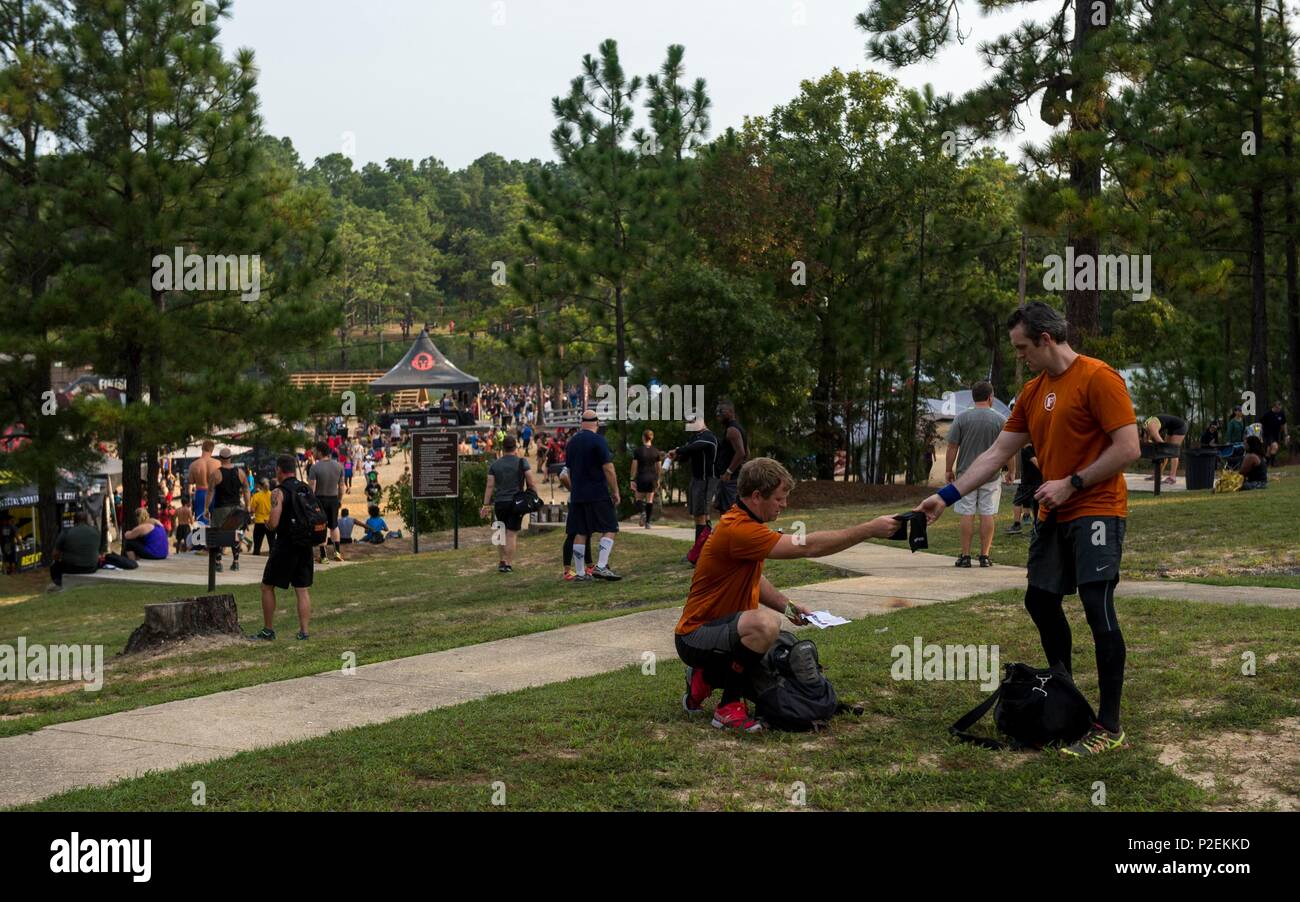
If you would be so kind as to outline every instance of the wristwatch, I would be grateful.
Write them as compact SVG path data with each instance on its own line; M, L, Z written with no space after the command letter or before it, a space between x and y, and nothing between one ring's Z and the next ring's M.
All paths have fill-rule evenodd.
M1084 483L1079 474L1075 473L1070 478L1070 482L1072 486L1077 492L1084 488Z

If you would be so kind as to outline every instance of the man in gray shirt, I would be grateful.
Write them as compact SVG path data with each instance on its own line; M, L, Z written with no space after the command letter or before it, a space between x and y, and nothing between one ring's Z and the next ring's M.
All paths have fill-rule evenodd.
M517 441L513 435L507 435L502 444L503 455L497 459L489 466L485 491L485 498L480 513L485 517L492 513L494 535L500 523L506 531L499 546L498 572L510 573L517 546L518 533L522 527L522 515L514 511L514 496L525 487L536 493L537 487L527 458L517 456Z
M974 384L971 389L974 405L957 416L948 432L946 458L946 480L952 483L979 457L993 445L1005 425L1005 418L992 409L992 385L985 380ZM981 546L979 561L981 567L992 566L989 556L994 532L994 518L999 509L1001 488L1000 478L995 478L963 496L953 507L961 517L961 553L956 562L957 567L971 568L970 552L975 514L979 513Z
M316 447L317 459L306 473L309 486L316 496L327 519L327 526L329 530L329 541L320 546L320 563L324 564L328 561L326 545L331 541L334 546L334 561L344 561L340 549L340 535L338 525L338 517L341 504L340 487L344 477L344 469L325 442L319 442Z

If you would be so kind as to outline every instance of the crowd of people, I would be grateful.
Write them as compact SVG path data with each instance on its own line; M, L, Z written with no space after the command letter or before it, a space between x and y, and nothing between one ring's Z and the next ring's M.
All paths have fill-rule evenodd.
M1126 528L1127 500L1124 472L1141 454L1141 438L1178 445L1187 433L1187 421L1169 414L1137 417L1122 376L1104 362L1072 351L1063 315L1037 301L1017 309L1008 324L1012 346L1037 375L1025 384L1006 417L994 410L989 382L971 386L973 406L955 417L947 436L946 485L907 514L881 517L844 529L789 536L767 527L787 506L794 479L778 461L754 455L732 402L718 401L710 423L701 415L686 424L687 442L666 451L656 447L653 430L644 431L625 475L619 473L595 410L582 409L577 429L543 431L533 385L489 386L474 400L443 396L444 410L468 402L482 426L464 433L461 453L490 459L481 513L504 531L496 569L513 573L521 525L540 484L555 478L570 492L561 557L565 582L620 581L612 565L623 486L633 495L641 528L651 527L664 473L674 465L689 469L687 510L695 525L695 540L685 559L695 570L674 638L679 656L687 666L683 708L697 714L716 690L723 692L711 720L715 727L750 732L761 728L746 704L753 699L752 673L780 635L778 612L799 625L810 615L762 577L764 560L826 556L871 537L899 538L910 520L933 524L949 506L961 517L959 567L970 567L976 533L979 567L992 567L991 544L1003 485L1018 482L1009 533L1030 535L1025 602L1050 666L1072 674L1071 633L1061 605L1065 596L1079 594L1093 638L1101 699L1096 722L1083 738L1061 751L1088 757L1125 746L1120 710L1126 653L1113 602ZM142 508L123 538L122 563L166 557L173 528L178 552L197 523L253 529L249 550L258 556L265 540L269 555L262 576L263 629L254 638L273 641L277 589L295 590L301 640L309 636L313 566L341 560L358 524L341 502L358 467L370 478L376 463L405 452L409 438L396 422L387 432L370 423L352 438L338 417L309 449L277 457L275 479L257 483L209 440L189 468L179 510L170 511L171 473L166 514L155 520ZM1220 443L1217 422L1202 435L1202 445L1243 444L1240 472L1250 487L1261 487L1288 432L1280 402L1255 424L1247 425L1238 407ZM103 564L98 532L81 513L75 526L59 534L51 580ZM323 514L325 534L322 542L302 540L306 499L313 499ZM362 541L382 542L388 530L378 504L370 503ZM239 545L232 549L232 569L239 568Z

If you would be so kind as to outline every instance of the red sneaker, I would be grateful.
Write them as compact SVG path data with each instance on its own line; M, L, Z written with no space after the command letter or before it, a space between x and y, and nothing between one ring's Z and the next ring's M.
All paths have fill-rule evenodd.
M566 581L573 581L575 577L574 576L574 571L565 569L563 573L563 579Z
M762 730L762 724L750 717L746 703L741 699L725 705L721 705L715 710L712 725L717 728L735 730L741 732L757 732Z
M594 565L589 565L585 567L585 572L587 577L592 577L595 569Z
M688 666L686 670L686 681L687 689L683 696L682 702L684 710L691 714L702 713L702 703L715 691L704 679L702 671Z

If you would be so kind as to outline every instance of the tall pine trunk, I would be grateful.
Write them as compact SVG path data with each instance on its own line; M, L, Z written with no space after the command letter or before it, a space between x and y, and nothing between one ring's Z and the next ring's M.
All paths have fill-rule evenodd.
M1115 0L1104 0L1104 24L1094 23L1095 4L1089 0L1074 0L1075 23L1072 53L1074 78L1069 129L1074 140L1081 143L1084 135L1101 131L1101 114L1105 85L1101 78L1093 74L1099 67L1092 57L1095 52L1090 46L1092 35L1109 27ZM1084 349L1088 336L1097 334L1100 328L1100 293L1095 284L1091 289L1071 288L1066 291L1066 316L1070 324L1070 341L1075 350ZM1102 177L1101 162L1093 155L1085 159L1076 143L1071 150L1070 185L1086 208L1100 198ZM1095 262L1100 248L1099 236L1090 229L1072 232L1067 243L1073 248L1075 261L1090 256Z
M1268 339L1267 330L1264 185L1258 155L1252 173L1250 230L1251 235L1252 327L1250 356L1252 371L1251 387L1255 394L1258 409L1263 410L1269 402ZM1263 28L1263 0L1254 0L1254 12L1255 18L1252 105L1252 124L1256 138L1257 153L1262 153L1264 146L1264 105L1266 86L1264 33Z
M924 288L925 265L926 209L923 203L921 210L918 263L918 290L914 338L915 342L910 403L911 416L913 424L919 422L918 406L922 348L922 328L920 311L925 309ZM914 425L909 434L905 479L908 484L914 484L917 467L917 431Z
M1293 97L1294 91L1290 33L1285 18L1285 3L1279 3L1278 16L1284 51L1284 96L1288 99L1283 109L1286 113L1282 145L1285 160L1284 181L1286 290L1289 346L1289 363L1292 415L1292 422L1300 422L1300 287L1297 269L1297 217L1295 191L1295 164L1294 141L1295 126ZM1300 429L1293 430L1293 447L1300 439Z

